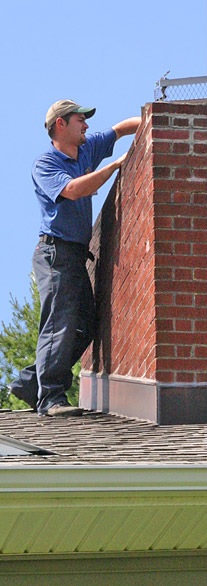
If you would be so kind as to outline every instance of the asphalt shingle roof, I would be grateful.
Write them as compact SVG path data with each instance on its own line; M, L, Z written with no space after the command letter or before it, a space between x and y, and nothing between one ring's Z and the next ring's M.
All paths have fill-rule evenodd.
M207 464L207 424L166 426L159 427L151 422L114 415L94 412L84 412L82 417L59 418L39 417L35 412L25 411L12 412L8 411L0 411L0 434L23 442L27 442L45 450L49 450L53 454L36 454L17 456L1 456L0 464L40 465L104 465L117 464L121 465L136 464L142 465L165 464Z

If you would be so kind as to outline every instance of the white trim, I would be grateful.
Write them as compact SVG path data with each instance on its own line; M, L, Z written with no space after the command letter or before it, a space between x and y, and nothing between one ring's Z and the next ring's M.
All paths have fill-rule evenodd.
M154 387L155 384L157 384L157 381L153 379L149 379L144 377L142 378L138 377L134 377L130 375L122 375L114 373L109 375L108 374L109 380L111 380L126 381L137 384L146 384Z

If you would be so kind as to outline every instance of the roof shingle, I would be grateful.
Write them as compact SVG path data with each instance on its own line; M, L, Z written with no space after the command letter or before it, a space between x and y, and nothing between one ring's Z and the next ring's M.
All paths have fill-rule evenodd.
M159 427L151 422L114 415L95 412L84 412L83 417L57 418L39 417L36 413L28 411L0 412L0 434L20 441L27 442L45 450L51 450L52 454L17 456L5 456L1 458L0 465L6 465L18 464L23 465L57 465L108 465L117 464L121 465L174 464L182 465L187 464L205 465L207 461L207 425L187 425L165 426Z

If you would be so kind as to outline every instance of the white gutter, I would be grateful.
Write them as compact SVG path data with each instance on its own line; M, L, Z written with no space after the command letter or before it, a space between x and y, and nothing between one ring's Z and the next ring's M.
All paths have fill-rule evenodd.
M133 465L120 466L118 465L88 466L84 465L28 466L15 466L11 463L11 467L4 465L0 466L0 493L45 492L86 492L132 492L152 491L156 493L162 491L207 491L207 465L141 465L143 466Z

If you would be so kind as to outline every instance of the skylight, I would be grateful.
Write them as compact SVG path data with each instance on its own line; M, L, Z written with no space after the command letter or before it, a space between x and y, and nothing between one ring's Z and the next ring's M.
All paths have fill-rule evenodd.
M32 455L36 454L41 455L48 454L52 454L53 452L40 448L31 444L16 440L15 440L3 435L0 435L0 457L6 456L25 455Z

